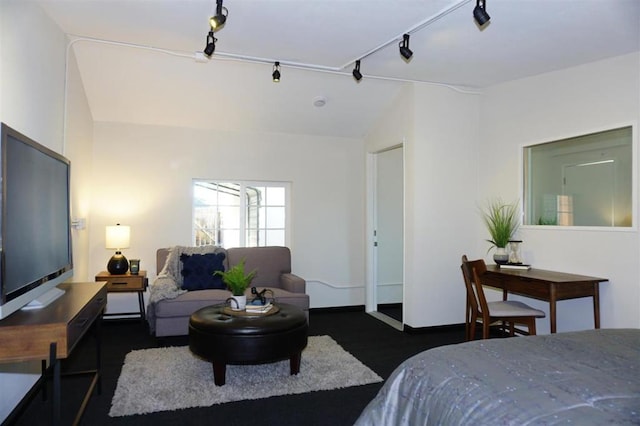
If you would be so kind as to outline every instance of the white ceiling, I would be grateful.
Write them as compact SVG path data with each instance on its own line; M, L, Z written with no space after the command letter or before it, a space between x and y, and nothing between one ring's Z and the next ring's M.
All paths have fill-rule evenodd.
M225 0L228 16L226 25L215 34L218 40L212 61L196 62L195 52L204 50L209 18L213 13L216 0L36 0L56 23L74 40L73 47L94 120L206 128L226 128L351 137L362 137L387 106L404 81L421 81L450 85L471 92L503 82L634 52L640 50L640 0L485 0L491 22L480 30L472 16L475 0ZM415 55L406 63L398 53L398 43L404 33L411 33L410 46ZM281 61L282 82L271 83L272 61ZM355 60L362 58L362 80L358 83L350 76ZM314 97L324 96L328 102L321 109L313 106Z

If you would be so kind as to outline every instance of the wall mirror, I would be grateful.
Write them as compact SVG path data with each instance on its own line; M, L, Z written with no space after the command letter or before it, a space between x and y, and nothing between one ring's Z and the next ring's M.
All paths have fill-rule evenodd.
M609 227L631 227L633 222L632 218L633 180L632 127L628 126L600 132L524 147L524 225L586 226Z

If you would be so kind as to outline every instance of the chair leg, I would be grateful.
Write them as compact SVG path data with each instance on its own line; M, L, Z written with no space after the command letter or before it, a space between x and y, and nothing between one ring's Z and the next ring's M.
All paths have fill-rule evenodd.
M484 321L483 319L483 339L488 339L489 337L490 325L488 321Z
M470 321L470 317L468 309L467 310L465 321L465 340L468 341L470 340L470 325L471 327Z
M471 307L470 307L468 299L467 300L466 304L465 323L465 337L466 341L467 341L471 340L470 333L470 329L472 313Z
M473 315L472 315L470 320L470 324L468 336L468 340L475 340L476 327L477 321L477 317Z
M529 331L529 335L532 336L536 335L536 319L532 317L528 327Z
M510 337L514 337L515 335L515 324L512 320L510 323L509 321L509 331Z

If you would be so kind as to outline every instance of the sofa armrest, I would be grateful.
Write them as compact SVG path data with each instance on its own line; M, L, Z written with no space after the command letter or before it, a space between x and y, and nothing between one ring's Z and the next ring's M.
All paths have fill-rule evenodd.
M300 277L294 274L290 273L285 273L280 275L280 286L285 290L289 291L293 293L305 293L306 289L306 281Z
M165 299L173 299L186 292L186 290L181 289L173 278L168 275L158 275L153 281L151 286L149 286L149 291L150 295L149 300L150 305Z

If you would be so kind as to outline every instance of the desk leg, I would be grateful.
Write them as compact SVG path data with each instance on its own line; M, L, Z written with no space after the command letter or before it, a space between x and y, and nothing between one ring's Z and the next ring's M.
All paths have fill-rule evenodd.
M599 282L595 282L594 285L593 297L594 315L594 325L595 329L599 329L600 327L600 322L599 299Z
M550 289L550 298L549 302L550 310L550 333L556 333L556 288L554 284L551 284Z
M49 356L50 365L53 369L53 388L52 393L53 413L52 424L57 426L61 424L61 369L60 362L57 358L57 344L54 342L50 344L50 358Z
M42 383L41 387L42 393L42 400L43 402L47 400L47 364L46 360L42 360L41 363L41 372L42 370L41 377Z
M96 349L96 363L97 385L97 394L100 395L102 394L102 384L101 361L101 351L102 317L102 312L96 320L94 325L95 329Z

